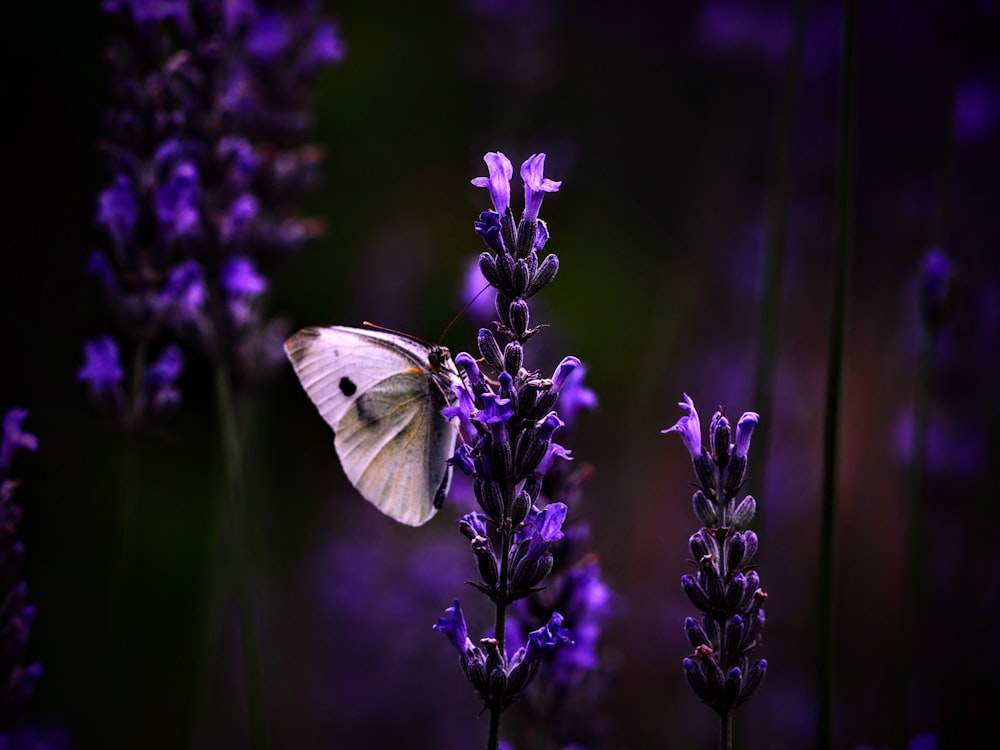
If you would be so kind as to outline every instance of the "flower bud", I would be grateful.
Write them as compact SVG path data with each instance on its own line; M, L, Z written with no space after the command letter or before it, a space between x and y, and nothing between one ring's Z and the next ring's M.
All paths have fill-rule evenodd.
M726 566L728 570L733 571L738 570L742 565L747 547L743 534L737 532L732 534L726 539L725 544Z
M530 312L527 304L522 298L517 298L509 303L509 326L517 339L522 340L526 337L530 320Z
M495 519L499 519L503 517L503 498L501 489L498 483L494 481L488 481L478 477L474 481L474 491L479 504L488 516Z
M557 256L553 254L548 254L540 264L531 281L524 295L526 299L531 297L553 281L558 271L559 263Z
M513 264L512 271L511 292L517 297L522 297L527 290L530 279L528 265L524 258L520 258Z
M479 257L479 268L483 276L489 285L495 288L499 287L500 278L497 270L496 261L493 255L487 252L483 252Z
M683 590L695 607L702 612L707 612L711 610L711 606L706 592L693 576L687 575L683 575L681 581Z
M492 332L484 328L479 330L478 339L478 347L481 355L485 361L495 372L499 372L503 370L503 357L498 344Z
M756 502L753 496L747 495L739 504L736 508L733 514L731 523L733 528L739 531L745 530L753 520L756 510Z
M697 490L694 494L692 501L695 514L704 527L713 528L717 525L717 514L714 506L701 490Z
M521 346L517 341L512 341L505 346L504 351L504 365L503 370L511 375L515 375L520 372L523 362L523 351Z

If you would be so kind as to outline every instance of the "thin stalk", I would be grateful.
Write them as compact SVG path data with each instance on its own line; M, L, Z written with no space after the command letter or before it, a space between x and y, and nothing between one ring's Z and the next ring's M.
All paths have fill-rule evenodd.
M833 703L835 676L834 672L835 528L837 505L837 471L839 462L840 416L851 246L853 241L853 213L855 166L857 57L856 52L857 0L845 0L842 43L842 71L838 121L839 144L835 224L833 308L830 327L824 423L820 521L820 549L818 595L818 629L819 635L817 677L818 715L818 749L831 750L833 743Z
M905 495L902 587L897 633L894 679L897 687L892 693L890 712L890 748L901 749L907 747L911 680L916 628L916 605L918 589L922 581L922 545L924 524L922 499L923 469L926 459L930 412L930 387L933 353L937 335L927 330L922 336L916 375L912 421L912 446L908 475L907 491Z
M507 530L500 530L501 547L499 581L502 588L500 600L496 602L494 637L500 654L505 654L505 636L509 586L508 582L509 568L508 563L511 545L511 532ZM500 729L502 710L501 706L495 705L490 707L490 720L487 750L498 750L500 745Z
M728 711L720 716L720 750L732 750L732 721L733 711Z
M140 449L137 434L144 408L145 370L149 343L141 337L134 346L128 395L122 420L123 436L119 474L119 489L115 537L117 541L110 601L106 652L108 656L110 686L107 695L107 712L104 730L110 744L115 745L119 740L120 720L118 716L121 709L124 664L128 662L122 653L121 644L134 564L137 530Z
M229 370L220 362L216 368L216 391L227 483L227 521L226 528L235 581L242 650L247 676L247 697L251 727L251 747L259 750L267 747L267 734L264 710L263 683L258 645L249 544L249 523L242 462L242 449L234 397Z

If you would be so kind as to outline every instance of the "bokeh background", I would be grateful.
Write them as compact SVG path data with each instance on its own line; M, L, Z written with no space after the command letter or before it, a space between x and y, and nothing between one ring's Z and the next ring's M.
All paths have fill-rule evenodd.
M758 498L759 572L769 596L762 654L771 666L758 696L737 713L738 737L745 748L812 747L816 725L817 587L822 436L833 269L841 4L808 2L803 61L784 140L780 139L785 54L793 34L793 4L778 2L570 2L566 0L468 0L392 5L346 1L325 3L337 19L348 57L322 74L313 102L325 181L303 207L326 231L274 274L266 305L295 326L373 321L436 341L465 302L466 272L481 248L471 224L489 197L468 180L485 173L484 152L503 150L516 165L533 152L546 152L546 175L564 182L542 207L562 269L533 309L542 332L533 364L546 372L566 353L582 358L600 406L578 418L567 443L593 473L571 515L587 523L617 608L604 638L610 677L602 703L609 748L713 747L717 720L690 694L679 664L689 649L681 623L693 610L679 587L693 530L689 457L676 436L659 434L681 415L675 404L687 391L706 417L722 403L733 417L750 409L761 322L762 267L778 152L788 145L788 210L780 314L770 325L778 343L772 399L755 436L748 489ZM248 746L242 668L232 612L216 623L219 638L204 640L224 479L209 366L190 356L179 411L129 445L76 379L84 341L112 328L107 305L84 263L98 242L94 202L108 175L96 146L109 96L103 55L112 25L93 3L22 4L8 18L4 55L5 114L0 333L4 355L0 408L24 407L41 449L17 459L26 577L38 612L28 652L46 668L27 715L30 727L61 746L152 748ZM862 4L858 27L857 150L836 533L836 748L887 744L889 695L902 687L891 665L903 568L901 536L919 325L915 278L924 252L939 245L957 264L958 294L933 359L931 427L921 500L927 515L913 679L912 731L935 733L945 748L966 748L990 718L999 667L996 482L1000 301L1000 3L904 1ZM468 748L482 745L487 727L448 643L430 627L459 594L473 629L486 629L490 616L465 582L475 571L451 505L420 530L397 526L360 500L341 474L329 434L288 368L253 394L247 439L255 588L269 728L274 748ZM124 456L138 456L141 497L135 565L121 627L114 628L110 594ZM453 352L473 348L480 320L470 311L442 335Z

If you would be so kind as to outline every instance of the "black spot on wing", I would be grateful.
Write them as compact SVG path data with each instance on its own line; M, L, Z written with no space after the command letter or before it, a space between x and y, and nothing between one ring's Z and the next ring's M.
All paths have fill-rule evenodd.
M339 380L339 389L345 396L350 397L357 391L357 386L348 377L344 376Z

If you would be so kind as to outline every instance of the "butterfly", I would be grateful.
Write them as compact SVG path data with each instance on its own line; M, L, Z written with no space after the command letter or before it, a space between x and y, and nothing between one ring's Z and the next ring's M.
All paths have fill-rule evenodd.
M284 349L305 391L334 432L334 446L346 476L365 499L394 520L413 526L423 525L442 506L450 484L452 467L447 463L454 453L458 429L439 413L454 398L451 385L463 382L446 348L428 345L407 336L384 330L336 326L303 328L285 341Z

